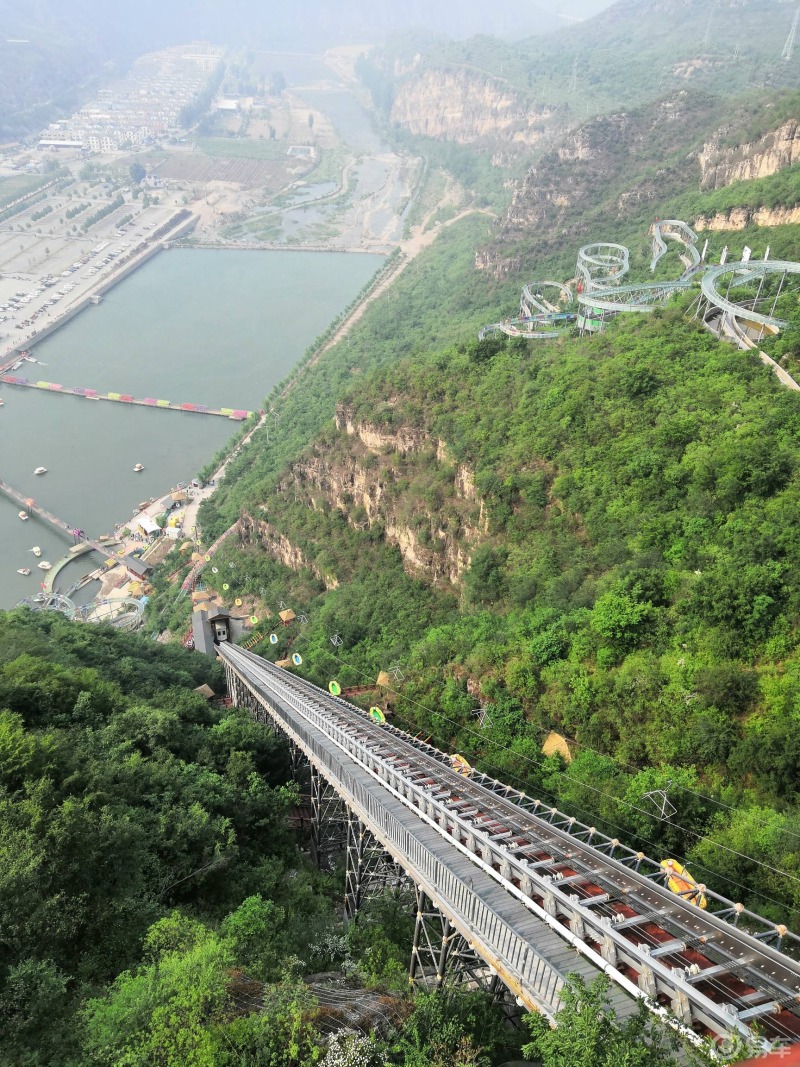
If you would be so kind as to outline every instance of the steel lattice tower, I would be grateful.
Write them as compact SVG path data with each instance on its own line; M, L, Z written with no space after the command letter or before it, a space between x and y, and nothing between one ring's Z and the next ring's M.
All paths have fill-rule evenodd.
M800 6L795 13L794 18L781 55L781 59L788 62L792 59L798 23L800 20Z

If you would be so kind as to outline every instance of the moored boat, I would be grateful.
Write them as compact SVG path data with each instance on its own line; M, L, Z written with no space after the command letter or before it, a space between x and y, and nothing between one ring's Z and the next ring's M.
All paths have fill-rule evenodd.
M34 546L30 551L32 551L35 556L40 557L42 553L42 549L38 546Z
M49 571L52 567L52 564L45 560L43 560L37 564L38 568L45 571Z
M23 511L18 512L18 517L23 521L27 521L29 517L27 513Z
M133 466L133 471L138 473L144 470L144 468L143 464L139 463L138 463Z
M40 466L35 469L33 473L36 475L43 475L41 474L47 473L47 468L43 467L44 466Z
M28 577L31 573L31 569L26 567L17 569L17 573Z

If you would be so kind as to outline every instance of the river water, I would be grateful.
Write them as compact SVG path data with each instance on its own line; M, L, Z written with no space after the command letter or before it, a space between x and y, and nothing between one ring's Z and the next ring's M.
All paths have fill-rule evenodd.
M23 376L73 386L222 407L258 410L272 386L284 378L316 336L350 302L383 262L370 254L172 249L157 256L108 293L101 305L86 310L34 349L33 355L47 366L24 365ZM138 502L163 494L180 481L188 481L218 450L239 425L222 418L135 407L0 385L0 477L59 517L96 537L132 515ZM38 591L41 577L30 547L40 545L43 558L54 562L65 555L67 541L35 519L22 523L15 504L0 496L0 609ZM98 562L88 556L71 563L55 583L63 589ZM34 571L28 578L15 572L26 565ZM45 476L33 476L35 466L47 467ZM145 471L135 474L133 464L144 463Z

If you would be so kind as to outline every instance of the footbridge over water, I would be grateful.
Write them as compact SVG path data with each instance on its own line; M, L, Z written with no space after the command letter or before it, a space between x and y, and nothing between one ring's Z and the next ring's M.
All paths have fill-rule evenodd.
M130 394L114 392L100 392L96 390L77 387L71 387L45 381L33 381L16 375L0 373L0 383L58 394L78 396L94 401L106 401L161 410L217 416L228 418L234 421L244 421L252 415L250 410L231 408L215 408L193 403L174 403L164 399L154 398L137 399Z
M560 1006L561 990L570 971L590 978L600 971L610 976L614 1007L624 1019L639 998L692 1039L744 1036L767 1048L775 1041L796 1042L800 1037L800 937L704 887L695 886L682 896L667 889L661 864L387 724L239 647L220 644L231 700L288 737L294 752L311 766L312 848L318 858L338 842L346 851L345 913L352 920L370 894L404 880L416 889L416 925L410 970L411 982L439 983L461 979L485 984L498 995L552 1018ZM705 910L697 905L702 892L708 902Z
M19 506L21 512L40 520L61 534L67 534L75 544L82 543L89 545L95 551L107 559L115 553L108 547L87 537L82 530L69 524L46 510L33 499L26 496L2 480L0 480L0 492Z

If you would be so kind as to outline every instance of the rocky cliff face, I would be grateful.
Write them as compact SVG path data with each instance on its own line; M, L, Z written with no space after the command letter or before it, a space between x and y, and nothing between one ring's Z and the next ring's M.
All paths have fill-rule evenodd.
M726 214L722 213L712 216L699 218L693 223L695 231L719 231L742 230L751 224L766 227L800 223L800 206L791 208L777 208L773 209L761 208L755 210L743 208L735 208Z
M407 572L437 585L457 584L470 563L470 552L487 533L486 511L478 495L472 471L464 465L455 463L445 444L421 429L406 427L391 429L354 419L351 413L340 407L336 417L337 438L314 448L291 466L279 488L280 496L318 512L337 510L352 528L377 534L400 551ZM264 517L244 519L243 538L261 547L294 571L307 567L331 589L337 585L340 577L326 573L315 562L314 553L326 545L296 544L294 535L283 530L281 500L264 508Z
M545 137L553 119L553 110L545 105L532 107L511 87L489 77L465 69L455 70L428 69L411 73L398 83L390 115L391 121L416 134L470 145L480 140L507 141L530 147L536 145Z
M709 142L704 145L699 155L701 170L701 189L717 189L731 184L736 181L767 177L800 161L800 122L791 119L754 142L731 147L723 147L724 140L730 135L730 128L720 129Z
M524 235L547 224L555 231L567 214L610 195L617 199L608 206L621 218L633 203L657 203L664 197L664 189L673 179L669 158L685 143L687 122L694 120L694 104L684 92L638 112L622 112L593 119L568 135L559 147L545 154L528 172L516 191L504 225L504 236ZM683 156L679 166L684 170L697 165ZM649 171L646 177L635 178L636 170ZM575 231L583 232L579 223Z
M294 544L265 518L248 515L243 515L239 523L239 538L242 545L256 545L287 567L296 571L307 569L323 582L327 590L338 588L339 582L335 575L326 574L304 555L303 551ZM266 513L268 509L262 506L262 510Z

